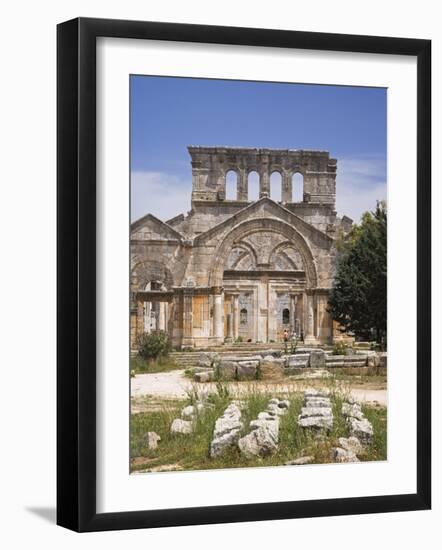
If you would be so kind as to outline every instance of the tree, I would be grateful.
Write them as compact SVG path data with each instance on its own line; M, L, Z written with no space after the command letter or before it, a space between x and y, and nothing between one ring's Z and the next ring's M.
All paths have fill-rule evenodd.
M329 301L329 311L332 316L340 325L340 330L347 333L351 332L359 337L368 338L374 334L377 342L381 344L386 341L387 313L387 210L384 202L378 202L375 212L368 212L364 213L360 224L353 227L349 234L338 243L338 258L334 284Z

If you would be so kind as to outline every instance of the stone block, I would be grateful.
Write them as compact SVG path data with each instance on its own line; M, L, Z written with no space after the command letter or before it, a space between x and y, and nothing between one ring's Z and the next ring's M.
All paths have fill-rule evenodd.
M269 379L278 379L284 377L284 367L280 364L274 361L262 360L259 369L259 377L264 380Z
M192 421L188 421L181 419L177 418L173 420L170 430L171 433L188 434L192 433L193 429L193 425Z
M225 410L222 416L217 419L214 429L213 438L210 447L210 457L216 457L221 456L225 450L237 443L242 428L241 415L241 411L237 404L231 403Z
M193 377L194 381L204 383L212 381L214 378L214 372L212 371L204 371L202 372L196 372Z
M237 368L236 375L238 380L252 380L257 378L257 368L259 363L253 364L256 362L239 362Z
M309 365L311 368L318 369L324 369L326 365L326 355L324 351L322 350L315 350L310 353L309 361Z
M325 406L321 407L313 407L307 406L302 408L300 414L300 418L303 418L311 416L323 416L327 417L332 415L332 410L330 406L328 407Z
M309 416L304 418L299 418L298 421L299 426L305 428L324 429L328 431L331 431L333 427L333 416Z
M257 427L248 434L240 439L238 442L238 446L242 454L243 454L248 458L252 458L258 456L266 457L276 451L278 447L277 438L275 440L274 432L265 425L262 425Z
M362 452L363 451L363 447L360 441L356 437L352 437L346 438L342 437L338 439L339 446L344 449L348 451L352 451L356 455Z
M222 380L234 380L236 377L237 362L226 360L221 360L217 368L218 372L218 377Z
M309 362L309 354L298 354L300 355L294 354L296 355L290 355L286 357L286 366L289 367L300 368L304 368L308 366Z
M350 435L357 438L360 442L366 445L370 445L373 441L373 428L371 424L365 417L361 420L351 417L349 418L350 426Z
M343 449L338 447L339 448L332 448L331 452L332 456L332 459L336 462L340 463L344 463L359 462L359 460L354 452L350 450Z
M158 447L158 443L161 439L161 437L155 432L148 432L146 436L146 440L147 446L149 450L154 450Z

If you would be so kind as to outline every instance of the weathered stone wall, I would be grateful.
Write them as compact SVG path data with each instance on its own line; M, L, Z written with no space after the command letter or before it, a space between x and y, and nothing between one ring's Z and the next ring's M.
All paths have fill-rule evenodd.
M164 222L149 214L131 225L131 291L138 301L131 304L138 332L142 326L143 300L157 299L167 301L168 326L175 345L190 346L209 346L241 338L254 341L281 340L284 328L304 336L307 343L330 343L333 338L332 322L327 311L327 297L333 281L336 254L335 239L338 229L349 228L349 219L337 219L335 209L335 194L336 160L330 158L328 152L214 147L191 147L193 188L191 212ZM250 204L247 194L247 176L251 169L260 173L260 199ZM238 173L238 200L225 200L225 174L232 169ZM274 170L282 174L282 200L279 204L269 198L269 177ZM304 176L304 201L297 203L291 200L292 175L298 172ZM155 283L155 290L170 293L156 296L141 293L151 281ZM289 309L289 323L283 323L283 309Z

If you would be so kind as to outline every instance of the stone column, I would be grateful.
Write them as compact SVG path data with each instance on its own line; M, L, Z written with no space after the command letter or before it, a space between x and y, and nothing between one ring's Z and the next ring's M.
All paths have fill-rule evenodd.
M291 296L290 294L291 304L290 310L291 312L291 323L292 331L297 331L298 327L296 326L297 310L297 296L296 294L292 294ZM297 332L297 336L299 337L299 335Z
M159 307L158 326L159 330L165 331L166 329L166 324L165 305L167 305L163 302L159 302Z
M142 336L144 332L144 305L143 301L138 299L136 302L137 312L136 334L136 337Z
M292 195L292 179L290 174L286 172L284 172L282 176L282 194L281 198L282 202L289 203L293 202Z
M243 169L242 169L238 171L237 188L237 200L240 201L247 201L248 199L248 193L247 172Z
M227 316L226 322L227 326L227 336L225 340L228 342L232 342L233 340L233 332L232 313L228 313Z
M222 289L219 287L215 287L212 292L213 292L213 335L216 339L218 343L222 343L224 338L223 315L223 298Z
M269 197L270 195L270 176L267 170L264 170L260 172L260 195L259 193L260 198L264 197L265 196Z
M183 346L193 346L193 313L192 309L193 303L193 297L192 292L187 289L184 291L183 302L183 336L182 340Z
M305 296L306 310L305 308L306 314L305 321L305 341L310 343L315 340L314 333L314 297L312 291L308 291L303 295Z
M239 336L239 294L233 294L232 299L233 322L233 337L235 341L236 341Z

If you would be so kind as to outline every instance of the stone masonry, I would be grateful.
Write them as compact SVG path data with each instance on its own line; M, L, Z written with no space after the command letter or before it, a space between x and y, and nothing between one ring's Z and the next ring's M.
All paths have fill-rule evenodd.
M131 348L136 349L137 336L158 329L167 331L175 348L209 347L238 340L253 342L281 341L285 329L295 333L309 345L331 343L336 336L332 321L327 311L327 300L332 284L336 254L336 236L350 229L352 222L348 217L338 218L335 209L337 161L324 151L191 146L192 186L191 211L164 222L149 213L131 225ZM249 201L248 180L252 170L259 174L259 199ZM236 199L226 199L226 174L233 171L237 174ZM281 201L272 200L271 175L278 171L281 179ZM299 203L293 200L294 174L301 174L303 181L303 199Z

